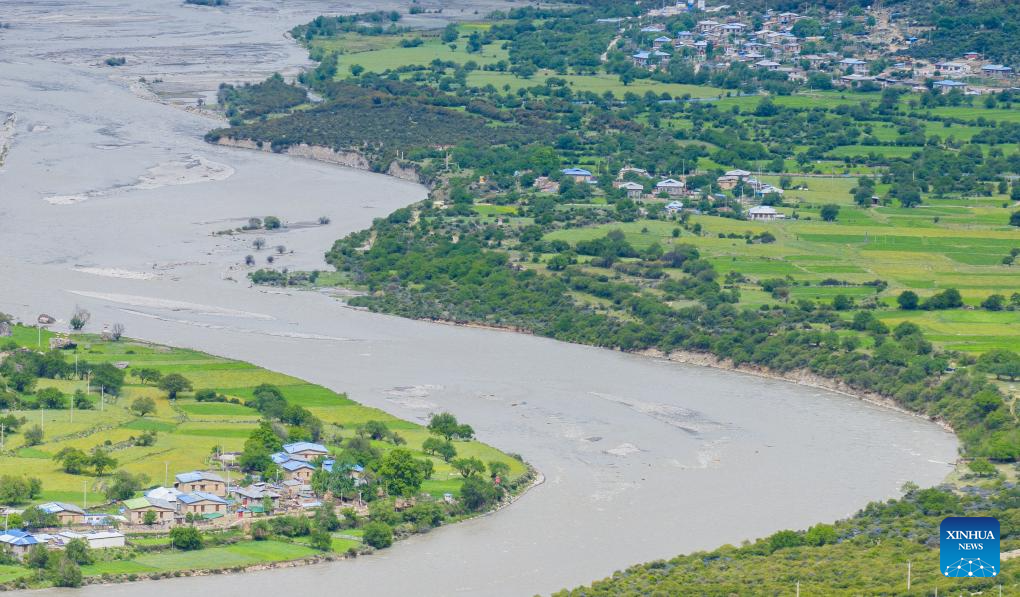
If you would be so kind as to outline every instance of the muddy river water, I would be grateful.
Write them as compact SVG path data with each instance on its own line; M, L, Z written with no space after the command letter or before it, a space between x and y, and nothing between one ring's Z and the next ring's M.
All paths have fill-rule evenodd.
M361 2L234 0L224 9L187 8L178 0L0 1L0 75L0 146L7 148L0 171L0 309L32 322L41 311L66 320L75 304L91 309L94 327L121 321L131 336L246 360L347 392L354 399L415 421L446 408L473 425L483 441L525 456L547 479L509 509L413 538L368 558L293 569L82 589L73 595L171 595L199 591L217 595L309 594L332 588L357 595L531 595L591 581L631 564L847 516L871 500L893 497L906 480L929 486L944 478L956 453L956 438L933 424L828 391L509 333L430 324L354 311L325 294L250 289L241 264L254 236L213 236L213 232L242 225L248 217L275 214L292 224L284 232L264 234L270 246L284 244L290 252L277 262L292 268L322 267L322 252L337 238L425 195L420 185L321 163L204 144L202 134L219 123L215 117L180 107L212 96L218 82L260 78L276 70L290 74L306 63L306 53L282 35L290 26L324 12L350 12L380 6ZM444 17L466 17L507 3L444 3ZM111 55L128 59L120 69L102 64Z

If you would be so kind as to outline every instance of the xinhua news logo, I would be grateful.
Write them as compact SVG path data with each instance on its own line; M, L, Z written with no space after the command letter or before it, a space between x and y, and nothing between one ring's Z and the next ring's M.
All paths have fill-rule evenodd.
M940 524L940 572L947 577L996 577L1000 570L1000 525L997 519L990 517L948 517Z

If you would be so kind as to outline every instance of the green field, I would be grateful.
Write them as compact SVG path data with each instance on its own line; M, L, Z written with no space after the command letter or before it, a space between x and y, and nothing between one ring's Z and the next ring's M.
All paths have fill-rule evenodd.
M930 339L947 348L979 353L995 348L1018 349L1020 341L1015 312L974 310L990 294L1009 296L1020 290L1020 266L1004 265L1001 260L1020 245L1020 232L1005 224L1013 207L1005 208L993 201L931 200L919 208L881 207L861 209L850 202L849 189L857 183L853 178L793 178L794 184L807 183L808 191L787 191L786 200L791 206L780 208L790 219L771 223L751 222L711 216L692 216L691 221L703 226L700 236L685 231L677 240L672 237L675 222L651 220L558 230L545 237L574 243L600 237L614 229L622 230L633 247L641 249L657 243L666 248L677 242L696 245L722 275L733 270L747 276L751 282L741 285L742 303L753 307L775 301L768 294L758 291L757 280L788 276L798 284L790 288L790 298L827 302L840 293L860 300L875 296L884 307L877 314L895 323L907 317L922 327ZM903 312L895 308L894 297L907 288L924 297L949 287L959 289L969 310ZM777 242L747 244L743 238L722 238L718 235L756 233L772 232ZM827 202L842 206L836 222L823 222L818 215L818 207ZM889 287L881 293L861 284L875 279L887 281ZM828 278L856 285L846 286L820 286ZM777 176L763 178L777 183Z
M121 396L108 398L101 411L94 387L90 396L97 408L86 410L71 410L15 410L10 414L44 425L44 443L26 448L23 434L8 434L0 467L0 475L28 475L43 478L43 493L39 501L58 500L94 506L105 500L101 491L106 479L65 473L51 457L65 447L75 447L87 451L104 444L119 464L118 469L146 475L153 485L164 484L164 474L210 468L210 455L216 450L239 451L261 417L256 411L236 403L197 403L191 393L183 394L172 404L164 393L129 376ZM405 437L411 449L418 449L429 434L423 427L357 403L330 389L248 364L185 349L169 348L135 341L105 342L93 336L82 336L75 351L67 351L67 361L76 353L80 361L93 363L127 361L130 368L151 367L164 373L179 372L192 381L196 390L208 388L243 402L258 384L266 383L278 386L288 401L308 408L325 423L324 438L342 439L354 435L358 426L369 420L382 421ZM526 465L479 441L457 442L458 456L477 456L485 462L498 460L510 464L512 477L525 473ZM444 460L433 458L435 476L425 482L423 489L437 495L459 491L459 475ZM127 408L139 396L151 396L157 403L157 412L140 418ZM86 382L40 379L38 387L59 386L62 391L86 390ZM36 346L36 329L16 327L15 341L23 345ZM149 429L158 432L154 446L133 446L133 439ZM392 442L373 442L383 452L393 448ZM331 449L339 452L339 445L331 444Z

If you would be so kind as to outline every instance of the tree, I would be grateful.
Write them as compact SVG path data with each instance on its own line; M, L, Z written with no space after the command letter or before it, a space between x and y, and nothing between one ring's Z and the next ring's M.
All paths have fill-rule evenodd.
M34 425L26 431L25 430L24 437L25 445L29 447L41 444L44 438L44 433L42 429L39 425Z
M189 391L193 389L191 381L179 374L175 373L171 373L163 377L158 384L159 389L166 391L170 400L175 400L178 393Z
M60 463L65 473L72 474L82 474L90 464L90 458L85 452L77 448L68 446L63 448L53 456L53 460Z
M432 415L428 425L428 429L431 433L442 436L449 441L458 432L459 426L458 422L455 416L447 411Z
M310 547L317 550L326 552L332 550L332 538L329 532L322 530L316 530L310 535L309 542Z
M458 39L459 35L457 26L453 23L449 23L443 30L441 35L441 39L444 43L448 44L454 42Z
M417 494L425 478L424 471L422 464L413 454L410 450L403 448L396 448L385 454L377 470L387 489L391 495L412 496Z
M142 474L134 474L121 470L114 473L104 489L104 494L111 502L129 499L147 483L148 479L146 475Z
M1006 301L1005 297L1000 294L991 294L982 301L981 306L984 309L991 311L1000 311L1005 307Z
M114 341L118 341L122 338L126 328L123 323L114 323L111 328L111 336Z
M132 375L137 378L143 383L148 384L157 384L162 378L162 373L155 369L151 368L140 368L138 369L132 369Z
M481 460L475 457L468 458L460 458L452 461L452 466L465 478L483 473L485 470L485 465Z
M66 407L65 395L58 388L49 387L37 391L36 395L37 399L37 403L40 407L50 409L62 409Z
M30 548L24 559L26 567L38 569L44 569L47 565L49 561L49 555L45 544L39 543Z
M829 222L835 221L837 219L839 212L839 206L835 204L826 204L821 208L820 215L823 220Z
M352 64L350 67L350 71L353 77L358 77L365 70L363 66L359 64Z
M977 458L968 463L968 467L974 475L984 477L997 476L997 469L987 458Z
M101 448L96 448L89 459L89 463L93 468L97 476L101 476L108 470L117 466L118 461Z
M919 297L915 292L908 290L901 292L897 299L900 309L907 310L914 310L918 308L919 302Z
M472 476L464 479L461 489L461 502L468 511L480 511L488 508L498 499L499 495L498 489L493 485L491 481L483 479L479 476Z
M505 479L510 471L510 467L507 463L499 461L490 461L488 464L489 473L491 478L496 479L496 478Z
M1010 216L1009 221L1009 225L1014 226L1020 227L1020 211L1014 211ZM1020 187L1013 187L1015 189Z
M52 578L55 586L61 587L76 588L81 586L83 581L83 576L80 568L78 564L65 555L61 556L58 552L54 552L56 558L58 558L54 567Z
M80 331L87 325L91 318L90 312L83 308L76 306L69 321L71 328L76 331Z
M145 512L143 516L143 525L151 526L155 524L157 520L157 515L155 511L150 510Z
M142 396L133 401L130 407L131 410L140 417L156 412L156 402L150 397L146 396Z
M195 527L189 526L176 526L170 530L170 537L172 544L175 548L188 551L202 549L203 545L203 540L201 535Z
M89 545L84 539L78 538L71 540L65 547L65 554L68 559L79 565L85 565L94 563L94 558Z
M372 547L378 549L386 548L392 545L393 541L393 532L391 527L385 523L377 521L373 521L365 525L363 531L363 541Z
M15 505L27 502L38 496L41 490L41 481L37 478L16 477L11 475L4 475L0 477L0 503L10 505Z

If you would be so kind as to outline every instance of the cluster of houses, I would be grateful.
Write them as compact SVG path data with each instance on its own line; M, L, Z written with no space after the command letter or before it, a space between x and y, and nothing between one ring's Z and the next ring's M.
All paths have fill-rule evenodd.
M172 487L159 487L149 490L143 496L124 501L122 512L129 523L171 526L185 522L220 522L224 524L266 513L267 504L273 511L301 511L321 505L310 485L312 476L318 468L331 472L336 463L323 445L310 442L297 442L284 445L282 450L270 456L281 472L280 479L257 481L246 486L234 485L217 473L206 471L194 471L177 474ZM362 466L352 466L348 472L354 479L356 485L361 484Z
M6 549L17 558L22 558L34 547L41 544L50 549L62 549L73 539L83 539L91 548L99 549L125 546L125 535L111 526L124 521L122 517L101 513L89 513L76 505L62 502L48 502L35 507L55 517L61 527L70 527L53 532L29 531L5 528L0 531L0 549ZM21 513L17 510L8 510L4 514Z
M614 188L623 190L628 198L637 201L646 201L650 199L667 199L661 209L673 215L684 210L683 199L697 197L702 190L687 188L687 176L674 177L663 177L653 183L653 176L644 169L628 166L620 169L613 183ZM726 172L717 178L716 183L721 190L732 191L740 187L742 197L745 189L749 192L746 199L758 202L770 195L784 195L784 190L768 183L758 180L750 171L735 169ZM748 210L747 215L749 219L760 221L770 221L782 219L786 216L769 206L759 205ZM589 170L573 167L561 170L562 176L571 178L578 184L596 184L597 180ZM546 177L536 179L534 187L544 192L555 192L559 185Z
M159 486L149 490L140 497L123 500L117 514L89 513L74 504L51 502L34 506L55 517L61 530L54 532L41 532L7 529L0 532L0 546L5 545L17 557L22 558L34 545L43 544L50 549L62 549L70 540L81 538L94 548L121 547L125 545L125 535L115 527L138 526L165 528L181 524L205 523L226 526L257 515L268 514L267 507L273 512L305 512L322 505L309 483L318 467L331 472L336 464L324 445L308 442L296 442L284 445L282 451L270 455L281 471L279 479L253 482L245 486L232 484L218 473L206 471L191 471L175 475L172 487ZM353 466L346 469L356 486L364 484L362 466Z
M757 70L783 72L791 81L806 81L810 73L819 72L829 74L836 86L857 87L867 84L883 87L899 87L916 91L925 91L930 87L943 92L955 89L970 93L994 91L1013 78L1014 72L1010 66L985 62L979 53L971 52L956 60L934 64L898 55L892 60L882 60L880 68L872 69L879 59L889 57L876 50L861 50L862 56L849 56L832 52L818 52L817 47L824 44L824 37L798 37L793 33L795 24L806 17L797 13L765 11L758 28L749 15L699 20L692 31L669 32L662 22L646 22L693 8L680 3L673 11L653 10L646 15L645 23L635 32L631 30L632 61L637 67L652 70L667 69L671 62L680 59L703 65L708 68L725 68L733 62L743 62ZM836 12L825 17L832 20L844 19L845 14ZM909 44L917 38L908 38L904 41Z

